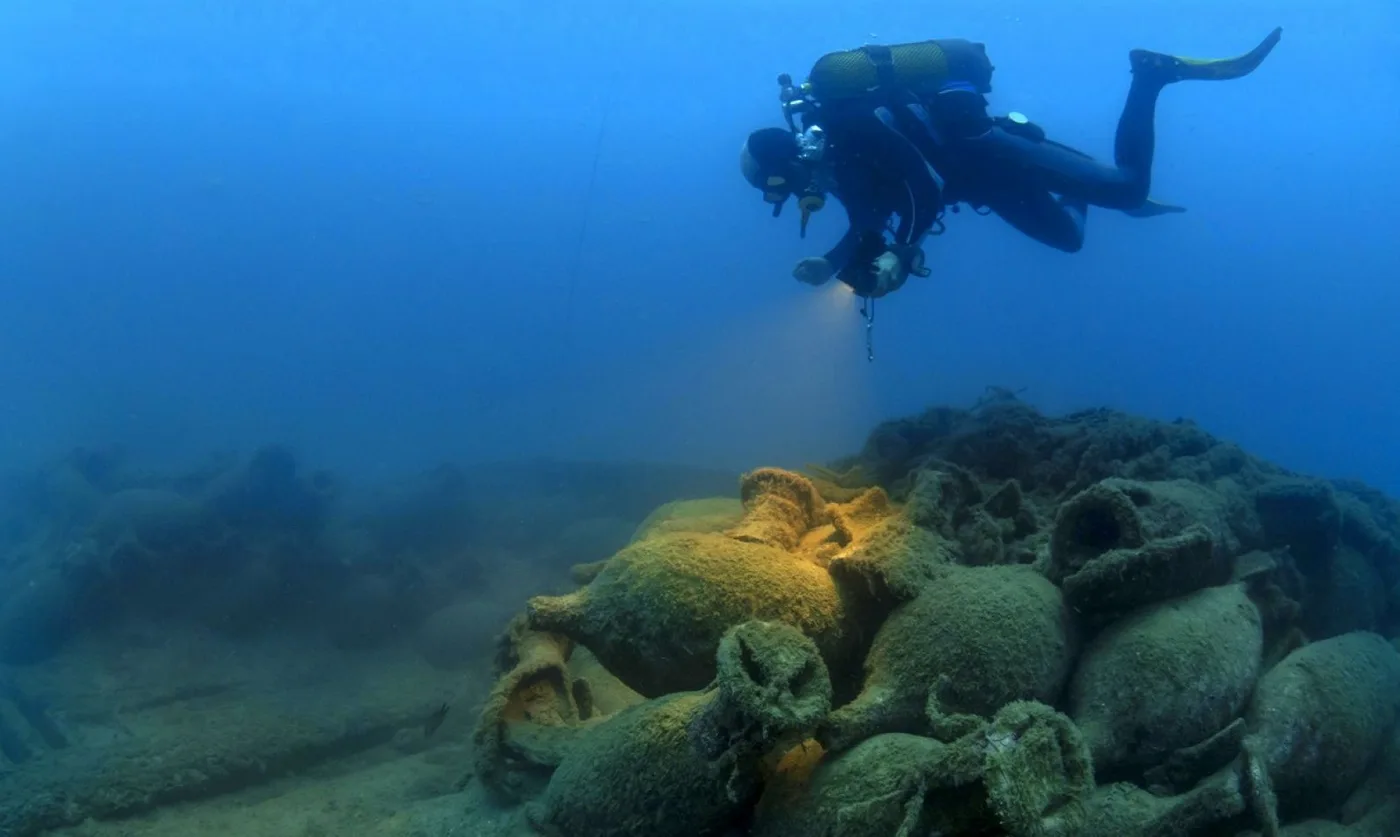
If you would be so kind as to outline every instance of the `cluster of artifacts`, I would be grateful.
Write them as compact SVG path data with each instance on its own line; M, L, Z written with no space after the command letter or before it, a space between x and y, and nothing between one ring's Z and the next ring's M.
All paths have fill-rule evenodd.
M522 805L531 828L543 835L842 837L941 835L1083 836L1400 834L1400 654L1395 643L1400 612L1400 507L1363 485L1308 479L1260 461L1186 423L1161 424L1100 410L1051 420L1010 398L994 398L970 411L941 409L878 426L859 455L802 473L765 467L743 475L736 496L674 502L654 511L627 546L605 560L574 567L577 590L530 599L500 640L495 687L476 721L474 777L504 803Z

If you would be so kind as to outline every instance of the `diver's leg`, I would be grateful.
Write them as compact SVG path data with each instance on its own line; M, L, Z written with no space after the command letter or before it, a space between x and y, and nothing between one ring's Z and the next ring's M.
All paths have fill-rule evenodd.
M1083 246L1087 204L1071 198L1058 198L1047 190L1031 187L997 189L986 197L985 205L1020 232L1050 247L1068 253L1077 253Z
M1280 31L1276 30L1257 47L1243 56L1212 61L1185 59L1136 49L1130 55L1134 77L1118 124L1115 142L1115 165L1110 166L1072 148L1043 138L1037 131L1000 121L980 134L962 138L959 144L991 163L1018 168L1035 177L1049 191L1099 206L1126 211L1140 208L1148 201L1155 144L1155 109L1160 93L1168 84L1185 80L1221 80L1241 77L1256 69L1279 41Z
M1150 184L1135 171L1110 165L1063 145L1019 131L1011 131L996 125L978 137L962 140L961 145L972 154L980 171L998 171L1003 177L1014 177L1041 191L1063 195L1072 200L1113 209L1128 209L1141 206L1146 199Z
M1133 78L1117 128L1115 140L1115 164L1126 174L1134 195L1140 194L1142 198L1130 206L1138 206L1147 200L1155 147L1155 117L1156 105L1161 92L1168 84L1189 80L1225 80L1241 78L1256 70L1281 39L1281 29L1276 28L1251 51L1242 55L1223 59L1190 59L1139 49L1130 51L1130 62Z

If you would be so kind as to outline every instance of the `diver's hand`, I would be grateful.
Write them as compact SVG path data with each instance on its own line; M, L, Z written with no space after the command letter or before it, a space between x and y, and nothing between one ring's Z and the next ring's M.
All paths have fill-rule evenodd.
M922 248L913 245L892 247L891 251L899 257L906 271L910 275L926 278L933 272L926 266L926 259Z
M874 260L874 288L871 296L879 298L886 295L900 288L908 280L909 272L903 260L894 251L887 251Z
M835 273L835 269L827 259L820 257L809 257L798 262L793 271L793 276L800 281L810 285L819 286L830 280Z

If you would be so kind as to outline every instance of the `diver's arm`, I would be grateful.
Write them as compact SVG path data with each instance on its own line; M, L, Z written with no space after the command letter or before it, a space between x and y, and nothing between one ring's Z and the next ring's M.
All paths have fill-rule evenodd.
M862 257L868 249L873 237L883 238L886 219L875 210L867 179L854 170L837 175L842 187L838 197L848 219L847 231L832 249L825 254L824 258L836 273L846 269L854 259Z
M944 203L942 189L920 158L919 170L910 173L906 179L906 185L910 191L910 198L913 209L913 217L902 222L895 235L896 243L907 246L917 246L936 224L944 209Z
M930 272L925 266L925 256L922 249L922 241L939 223L946 204L941 181L917 147L905 135L882 121L888 131L881 146L886 162L893 167L899 184L906 192L904 209L899 210L899 224L893 231L893 240L886 246L882 237L879 249L871 256L874 276L872 296L882 296L900 288L910 275L928 276Z
M891 128L882 148L888 159L897 167L904 185L909 194L909 200L912 210L911 217L903 218L895 234L895 243L904 246L917 245L933 228L944 210L945 204L942 186L923 156L912 142L900 132Z
M825 253L823 257L835 273L844 269L850 262L857 252L864 233L852 225L832 249Z
M848 194L842 202L849 220L848 229L835 246L820 258L803 260L795 273L796 277L810 284L821 284L834 277L858 292L867 293L874 278L874 261L887 247L882 218L864 202L852 202Z

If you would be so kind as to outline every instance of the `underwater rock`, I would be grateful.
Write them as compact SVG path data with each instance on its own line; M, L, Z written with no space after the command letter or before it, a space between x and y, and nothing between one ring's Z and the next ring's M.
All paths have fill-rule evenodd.
M1103 622L1141 606L1226 582L1231 574L1230 558L1239 547L1230 530L1224 500L1208 489L1180 481L1149 483L1112 479L1099 482L1072 498L1059 509L1051 539L1047 575L1063 587L1067 602L1078 612ZM1209 520L1214 528L1200 523Z
M1002 707L990 721L981 721L952 742L898 732L875 735L842 752L822 754L816 745L790 755L757 804L752 832L753 837L798 837L817 834L838 837L882 837L886 835L1003 833L1015 837L1074 837L1082 825L1083 801L1094 788L1089 755L1073 724L1063 715L1037 702L1017 701Z
M568 747L542 796L526 806L526 819L537 832L554 837L688 837L723 833L755 799L760 789L759 761L765 753L794 737L799 740L830 709L831 682L823 661L812 641L786 624L748 621L726 632L718 648L715 685L703 692L680 692L630 707L580 734Z
M1074 630L1058 589L1034 569L1023 566L968 567L949 565L924 587L917 598L897 608L880 628L866 659L863 689L857 699L833 712L818 734L824 747L838 752L881 732L922 732L926 727L925 709L933 689L945 711L990 716L1011 701L1026 699L1054 702L1064 683L1077 650Z
M527 612L532 629L563 633L590 648L610 671L647 698L700 688L714 678L715 654L724 631L751 619L789 623L813 639L832 669L851 667L858 637L850 607L829 572L805 555L771 545L795 543L816 513L797 477L777 479L766 470L755 473L744 494L751 514L728 534L682 533L656 535L628 546L608 560L586 587L564 596L531 598Z
M1241 583L1207 589L1149 607L1108 626L1088 644L1070 681L1067 709L1088 742L1100 779L1122 768L1142 768L1156 764L1174 751L1199 744L1226 727L1242 711L1259 677L1263 652L1262 618Z
M1267 810L1275 799L1279 816L1286 821L1321 812L1341 803L1356 788L1382 747L1400 709L1400 652L1378 635L1367 632L1355 632L1302 646L1261 677L1245 717L1251 731L1245 742L1246 753L1258 763L1256 806Z

